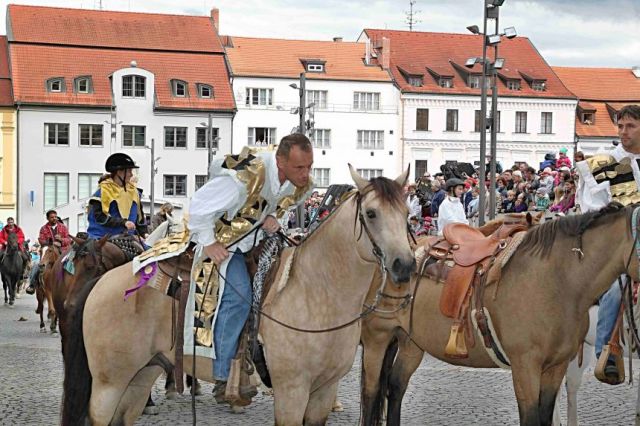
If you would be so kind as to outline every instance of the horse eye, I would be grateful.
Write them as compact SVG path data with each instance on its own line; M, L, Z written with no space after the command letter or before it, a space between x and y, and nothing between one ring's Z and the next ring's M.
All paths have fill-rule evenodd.
M369 209L366 212L367 217L370 219L374 219L376 218L376 214L375 210Z

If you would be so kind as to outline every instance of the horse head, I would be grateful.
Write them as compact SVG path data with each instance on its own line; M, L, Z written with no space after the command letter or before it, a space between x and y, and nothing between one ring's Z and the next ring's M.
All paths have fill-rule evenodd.
M368 181L361 177L349 163L350 172L358 190L355 199L357 203L357 220L368 238L360 238L357 249L360 253L361 257L366 259L371 258L370 252L381 262L386 270L390 272L393 282L397 284L408 282L412 273L416 267L415 257L409 242L407 217L409 212L404 199L403 188L408 178L409 168L397 178L393 180L382 177L373 178ZM407 238L398 238L399 235L407 235Z
M7 241L7 251L10 252L19 250L18 237L16 233L9 233L9 235Z

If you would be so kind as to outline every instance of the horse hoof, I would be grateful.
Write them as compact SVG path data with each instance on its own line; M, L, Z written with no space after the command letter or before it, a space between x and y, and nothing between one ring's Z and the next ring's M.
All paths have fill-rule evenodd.
M236 414L240 414L244 412L244 407L233 405L231 405L231 409L232 413Z
M16 294L15 298L16 296L16 299L20 299L21 298L21 294L17 293L19 294Z
M148 415L155 415L159 414L159 408L156 406L148 406L144 408L143 414Z
M56 330L52 330L54 331L51 331L51 337L58 337L58 332Z
M192 385L191 392L196 396L201 396L202 394L201 386L198 382L194 388Z
M165 398L168 400L176 400L178 397L178 393L175 391L167 391L165 395Z
M14 303L13 299L12 301L9 302L9 306L12 307L13 307Z
M47 333L47 331L45 327L43 325L40 329L40 332L43 333Z
M344 411L344 407L342 403L339 401L335 401L332 408L332 412L342 412Z

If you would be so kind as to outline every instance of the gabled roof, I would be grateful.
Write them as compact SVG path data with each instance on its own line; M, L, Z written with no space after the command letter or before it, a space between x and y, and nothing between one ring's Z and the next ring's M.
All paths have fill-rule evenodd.
M362 43L330 41L318 41L254 38L229 36L232 46L226 49L233 76L256 77L299 78L300 73L306 71L300 59L311 58L321 58L326 61L324 73L306 72L306 79L371 81L392 82L389 74L376 65L366 65L364 61L366 44Z
M640 103L640 78L637 78L629 68L596 68L574 67L553 67L554 71L567 87L570 90L579 98L583 100L616 101L634 103Z
M8 60L8 51L7 36L0 36L0 106L10 106L14 105L12 91L10 74Z
M231 110L235 108L232 91L229 84L223 56L194 53L184 53L69 47L64 47L18 44L11 44L10 49L12 60L14 95L17 103L101 106L112 106L112 92L109 76L116 70L129 67L132 60L136 61L138 67L153 72L155 77L156 106L160 108L185 109L214 109ZM75 94L72 86L74 78L87 75L92 76L93 94ZM188 82L189 97L185 98L172 97L170 83L171 78ZM65 77L66 91L62 93L47 93L45 82L51 77ZM197 97L196 83L213 85L214 99L202 99Z
M576 118L576 134L581 137L601 137L614 138L618 137L618 133L617 128L612 119L608 111L606 104L602 102L595 102L587 103L586 105L581 102L579 107L587 112L593 112L595 109L595 118L592 124L583 123L579 114Z
M365 29L364 33L372 42L373 46L379 45L383 37L390 39L390 70L396 82L403 92L467 95L480 95L481 88L471 89L466 83L460 73L481 74L481 64L476 64L471 70L463 66L469 58L482 56L482 37L474 35L370 29ZM499 87L499 96L510 96L544 98L562 98L575 99L574 95L565 87L527 37L517 37L511 40L503 38L500 44L499 56L506 59L505 66L516 71L521 69L545 79L547 83L545 91L535 91L528 84L523 84L521 90L515 91L507 89L503 82ZM400 78L396 67L404 67L407 63L433 69L437 67L452 67L454 63L461 72L449 73L454 75L454 83L452 88L441 88L435 80L427 79L422 87L412 87ZM378 61L385 52L377 51ZM488 49L490 59L492 60L493 49Z
M78 46L107 47L129 49L170 50L180 52L198 52L221 53L223 50L211 19L206 16L173 15L59 8L17 5L9 5L7 11L8 34L10 42L39 43Z

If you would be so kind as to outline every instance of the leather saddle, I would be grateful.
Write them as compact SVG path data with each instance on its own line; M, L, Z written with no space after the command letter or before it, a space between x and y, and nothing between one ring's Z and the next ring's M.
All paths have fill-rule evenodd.
M448 224L443 231L444 237L429 237L427 241L427 256L421 268L423 274L437 281L445 283L440 300L440 311L447 317L454 319L449 340L444 354L453 358L466 358L468 354L465 339L465 331L473 346L473 336L467 326L470 302L474 290L481 293L485 275L492 265L494 259L508 244L514 234L527 229L527 225L519 224L504 224L493 233L487 236L477 229L464 224Z

